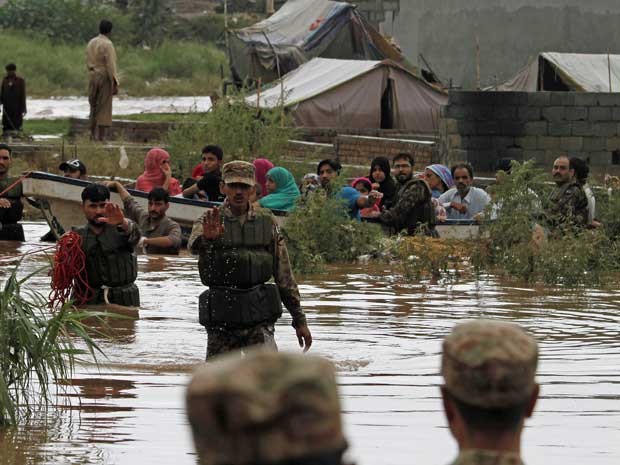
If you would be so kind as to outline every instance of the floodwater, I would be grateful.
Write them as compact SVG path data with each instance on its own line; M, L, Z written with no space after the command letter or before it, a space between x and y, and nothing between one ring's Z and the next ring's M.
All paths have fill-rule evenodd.
M523 441L523 455L527 465L620 464L620 290L594 290L574 294L551 288L528 288L490 278L447 285L403 282L388 265L331 267L329 274L310 277L301 281L301 294L315 340L312 352L332 359L338 367L346 430L351 446L349 457L362 465L386 464L449 463L457 451L447 428L438 394L441 339L460 319L490 317L521 323L540 341L541 360L538 374L542 393L534 417L528 422ZM0 463L161 464L197 464L184 414L183 394L193 366L202 362L206 336L197 321L197 297L202 290L194 257L141 257L138 283L143 303L138 321L116 324L115 339L99 341L108 358L101 360L101 368L81 364L68 390L57 402L64 407L39 416L22 429L0 435ZM45 246L36 240L48 227L36 222L25 225L28 242L21 245L0 242L0 282L21 254ZM281 350L298 350L288 314L277 324L276 337ZM39 253L26 256L19 274L26 273L46 261ZM31 284L46 293L49 279L40 275Z
M207 96L200 96L196 97L163 97L141 98L113 98L113 115L125 115L145 113L173 113L206 112L211 108L211 99ZM28 113L25 119L49 119L74 117L79 118L88 118L90 109L87 97L65 97L49 99L28 99Z

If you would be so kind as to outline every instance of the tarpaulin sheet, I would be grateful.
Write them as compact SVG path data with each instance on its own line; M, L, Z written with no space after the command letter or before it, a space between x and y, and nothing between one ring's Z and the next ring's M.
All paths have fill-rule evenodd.
M620 55L562 53L547 52L539 54L538 59L531 61L529 65L513 78L495 89L502 91L522 91L533 92L539 90L547 90L544 85L540 86L539 79L541 75L541 66L551 66L564 84L571 90L585 92L620 92ZM611 78L611 90L610 87L610 76Z
M438 125L437 121L440 107L447 104L447 95L438 91L397 64L390 61L346 60L315 58L276 82L269 88L261 91L259 103L259 93L246 97L247 105L256 106L258 102L261 108L275 108L282 106L289 109L297 125L311 127L379 128L381 123L381 100L387 88L387 82L391 79L394 129L408 129L420 133L436 133Z

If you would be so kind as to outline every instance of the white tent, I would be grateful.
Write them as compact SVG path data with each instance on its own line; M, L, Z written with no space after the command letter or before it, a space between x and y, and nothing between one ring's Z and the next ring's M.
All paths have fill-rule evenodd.
M274 83L270 88L250 96L246 100L249 105L258 105L262 108L275 108L281 105L290 110L297 126L316 127L367 128L404 129L419 133L433 133L437 131L440 106L447 104L447 95L433 87L392 61L368 61L315 58Z
M542 53L512 79L492 89L502 91L524 91L528 92L543 91L563 91L596 92L620 92L620 55L562 53L547 52Z

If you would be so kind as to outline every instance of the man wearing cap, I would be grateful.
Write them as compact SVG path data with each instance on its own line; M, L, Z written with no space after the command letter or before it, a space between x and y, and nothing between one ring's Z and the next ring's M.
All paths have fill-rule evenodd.
M200 322L207 330L207 357L257 344L262 344L277 350L274 337L274 324L281 315L283 303L291 315L300 346L306 351L311 347L312 339L300 301L299 289L292 273L286 246L271 211L250 205L249 200L255 189L254 165L243 161L233 161L223 165L221 191L226 196L222 207L209 209L195 222L188 244L189 249L199 256L199 269L201 282L210 288L201 294L199 301L199 312ZM276 284L265 284L273 278Z
M110 189L118 193L123 203L124 211L128 218L137 223L142 235L137 247L144 249L147 254L178 254L182 244L182 232L179 224L165 215L169 207L169 193L161 187L157 187L151 190L148 195L148 208L146 212L129 193L119 181L107 181L103 183Z
M83 162L78 159L73 159L66 161L62 162L59 166L59 170L63 172L65 177L76 179L86 179L86 167Z
M200 463L204 465L274 465L278 464L301 465L341 465L347 442L343 434L338 391L333 363L319 357L277 353L261 350L251 350L245 358L228 355L197 370L188 386L186 396L187 413Z
M522 465L520 453L521 435L524 425L524 420L532 415L539 393L539 386L535 381L538 356L537 342L516 324L489 320L475 320L457 325L444 340L443 345L441 371L444 381L441 392L445 414L452 434L458 443L459 455L452 465Z

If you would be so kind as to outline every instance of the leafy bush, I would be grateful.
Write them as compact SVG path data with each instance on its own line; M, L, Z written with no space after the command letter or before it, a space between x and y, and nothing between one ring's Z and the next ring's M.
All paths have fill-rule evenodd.
M332 196L325 195L325 191L321 190L309 195L287 219L282 229L285 235L291 258L291 262L294 270L301 273L308 273L320 271L323 265L327 263L352 261L363 255L376 251L383 236L379 225L360 222L350 218L347 209L342 200Z
M212 110L205 115L189 114L186 121L180 123L173 129L168 132L167 141L170 153L174 155L173 163L177 164L180 170L185 172L197 163L200 157L200 151L206 144L217 144L223 148L225 155L225 160L241 159L250 161L255 158L265 157L277 165L284 156L288 146L288 141L294 136L294 129L288 126L282 126L281 114L272 112L263 112L258 116L255 109L246 105L241 98L233 100L224 100L215 105Z
M121 40L129 38L131 29L128 16L124 15L118 10L95 0L10 0L0 8L0 26L5 29L27 30L55 41L63 41L69 43L84 43L97 34L100 20L106 18L113 22L114 26L113 34Z

